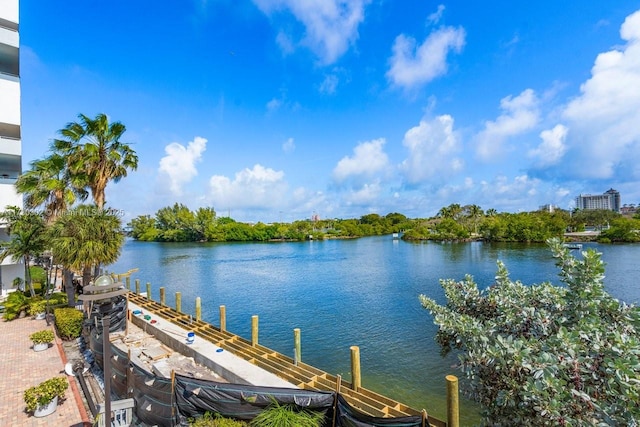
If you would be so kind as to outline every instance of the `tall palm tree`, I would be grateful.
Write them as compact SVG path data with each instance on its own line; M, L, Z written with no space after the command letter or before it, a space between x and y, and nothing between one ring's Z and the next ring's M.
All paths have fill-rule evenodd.
M120 219L115 215L106 210L87 205L80 205L61 216L52 224L49 230L51 238L51 249L56 260L69 270L80 270L83 274L83 286L91 280L91 267L103 264L110 264L116 261L119 257L124 240L124 236L121 232L122 225ZM76 300L72 288L66 287L70 306Z
M22 258L24 263L25 281L29 287L31 296L35 296L30 273L30 263L32 259L42 253L46 248L46 234L45 236L46 225L42 215L31 211L22 212L19 207L11 206L4 211L0 213L0 219L6 221L10 240L6 241L0 242L0 262L10 256L16 258Z
M67 167L67 159L60 154L54 152L48 157L31 162L31 169L26 171L17 178L15 186L18 192L25 195L24 203L26 209L33 209L43 206L45 220L49 223L54 222L57 217L65 212L77 199L84 200L88 194L84 189L75 185L74 178Z
M128 145L119 140L126 130L125 126L119 122L109 123L109 119L103 112L92 119L82 114L78 116L80 122L71 122L59 131L61 138L54 140L53 144L54 148L68 157L68 164L70 172L86 187L90 189L93 199L98 208L103 209L105 202L105 188L110 181L117 182L123 177L127 176L128 170L137 170L138 158L134 150Z

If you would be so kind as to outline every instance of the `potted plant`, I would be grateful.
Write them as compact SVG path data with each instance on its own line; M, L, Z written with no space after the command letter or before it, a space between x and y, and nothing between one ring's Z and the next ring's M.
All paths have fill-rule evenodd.
M37 331L31 334L30 338L34 345L33 346L34 351L40 351L44 350L48 348L50 343L54 340L54 334L52 330L48 329Z
M35 299L30 302L29 307L30 314L35 316L36 319L41 320L45 318L46 309L47 301L43 299Z
M64 398L67 389L69 384L66 378L62 377L53 377L43 382L38 385L25 390L24 395L24 400L28 411L33 413L35 417L43 417L56 411L58 400Z

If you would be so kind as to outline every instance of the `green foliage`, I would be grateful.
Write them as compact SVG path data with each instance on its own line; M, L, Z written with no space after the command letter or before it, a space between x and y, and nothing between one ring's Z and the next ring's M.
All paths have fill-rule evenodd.
M299 408L294 404L287 404L281 405L274 400L270 405L259 414L250 422L250 426L255 427L321 427L325 416L323 413Z
M220 414L207 412L201 417L189 420L189 426L192 427L245 427L249 425L242 421L222 417Z
M33 333L29 336L30 340L35 344L39 344L50 343L53 341L55 336L52 330L48 329L37 331Z
M570 221L571 225L574 229L583 229L587 226L594 228L598 230L603 230L610 222L622 216L618 213L610 210L577 210L572 216Z
M612 220L608 229L601 231L598 241L602 243L621 242L640 242L640 220L621 217Z
M30 300L29 301L29 314L34 315L45 312L47 304L47 301L43 298L39 296L28 299Z
M9 293L7 299L4 303L5 308L4 315L4 319L8 321L13 320L19 315L21 311L26 311L29 307L29 301L23 292L19 291L16 291Z
M528 286L511 280L505 267L499 262L495 284L481 291L469 275L461 282L441 280L447 300L447 305L440 305L424 295L420 296L421 303L432 314L439 329L436 338L445 353L454 349L459 351L461 368L468 380L468 394L483 405L483 420L486 425L556 426L563 425L636 425L640 417L640 408L637 404L640 398L640 310L634 306L628 306L612 298L603 288L604 267L599 254L592 250L582 252L582 259L575 259L557 238L548 242L556 259L563 287L546 283Z
M56 308L54 311L55 321L56 327L61 338L64 339L74 339L79 337L82 331L84 316L83 312L71 307L64 307L62 308Z
M550 238L562 236L568 227L568 216L566 212L562 211L558 211L551 213L544 211L537 211L533 212L524 212L515 214L507 213L496 214L485 218L479 226L479 230L485 240L491 241L543 242Z
M44 406L50 403L56 396L60 399L64 398L66 390L69 386L67 379L63 377L54 377L43 382L38 385L25 390L24 395L24 400L26 405L27 411L32 412L36 410L40 406Z
M46 272L43 267L37 266L32 266L29 268L30 274L30 276L33 282L36 283L45 284L47 281Z

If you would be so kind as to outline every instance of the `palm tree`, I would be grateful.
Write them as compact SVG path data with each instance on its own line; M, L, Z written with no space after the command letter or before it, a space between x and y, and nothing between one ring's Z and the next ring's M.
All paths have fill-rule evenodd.
M55 149L67 156L69 170L84 186L90 189L93 199L98 208L103 209L105 202L105 191L107 184L111 181L118 182L122 177L126 177L128 170L137 170L138 158L134 150L119 140L127 128L122 123L118 122L109 123L108 117L102 113L92 119L82 114L79 115L79 122L71 122L59 131L61 138L54 140L53 145Z
M53 223L57 217L65 212L77 199L84 200L88 194L84 189L73 185L74 179L67 167L67 159L60 154L55 152L48 157L31 162L31 169L19 176L15 183L18 193L26 195L24 200L26 209L33 209L44 206L44 217L47 223Z
M32 258L42 253L46 247L45 222L41 214L28 211L22 213L19 207L10 206L4 211L0 213L0 219L6 221L8 226L9 241L0 242L0 262L9 256L23 259L25 272L25 282L28 284L31 296L35 296L30 273L30 263Z
M81 270L83 275L83 285L87 285L91 278L91 267L103 264L110 264L116 261L119 257L124 240L124 236L121 232L122 225L120 219L115 215L106 210L87 205L80 205L57 219L50 227L51 249L56 260L69 270ZM73 305L75 298L73 287L65 286L69 300L69 304Z

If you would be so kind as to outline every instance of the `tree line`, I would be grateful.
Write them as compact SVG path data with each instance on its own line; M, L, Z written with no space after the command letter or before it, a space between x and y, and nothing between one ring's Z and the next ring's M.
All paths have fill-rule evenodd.
M600 232L598 239L603 242L639 242L640 218L629 218L612 211L604 210L577 211L571 212L559 209L552 212L542 210L538 211L514 213L499 213L494 209L483 210L480 206L452 204L440 209L435 217L427 218L409 218L397 211L383 216L374 213L351 219L320 219L300 220L289 223L259 223L254 224L238 222L229 217L218 217L212 207L199 208L193 211L181 203L158 209L154 216L144 215L136 217L127 224L129 234L135 239L142 241L184 242L189 241L215 242L234 241L270 241L283 240L296 241L313 239L346 238L401 233L404 240L432 240L441 241L482 239L486 241L533 242L544 242L550 238L563 236L566 232L581 231L590 228Z

